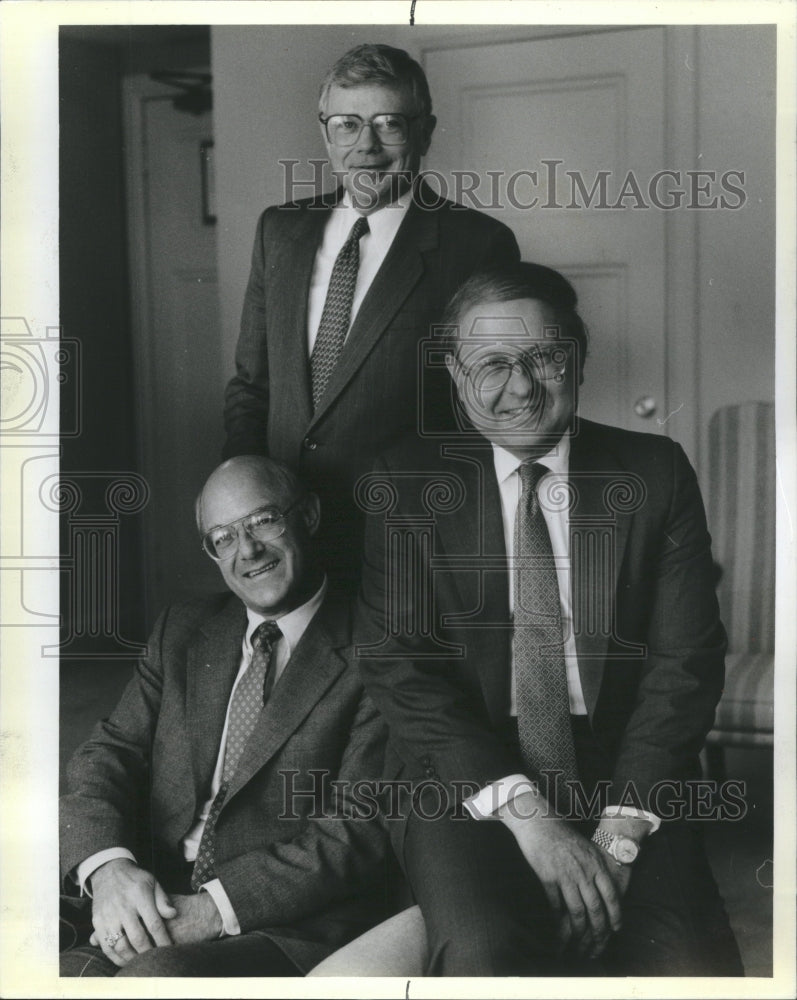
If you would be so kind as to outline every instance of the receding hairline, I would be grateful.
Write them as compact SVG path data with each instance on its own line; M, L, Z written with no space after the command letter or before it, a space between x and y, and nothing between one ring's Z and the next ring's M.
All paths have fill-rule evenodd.
M462 321L473 309L494 304L516 301L538 302L551 310L563 333L576 339L580 345L581 365L587 352L589 337L586 325L577 310L577 295L567 279L558 272L540 265L532 265L521 262L511 267L476 272L463 283L447 304L441 321L443 346L456 358L461 344L467 344L467 334L462 336Z
M255 455L244 455L231 458L222 463L211 472L196 497L194 505L195 519L198 532L202 535L207 530L202 521L202 503L208 487L232 471L245 471L254 472L271 486L276 486L282 502L289 503L304 496L307 492L300 480L286 465L268 457Z

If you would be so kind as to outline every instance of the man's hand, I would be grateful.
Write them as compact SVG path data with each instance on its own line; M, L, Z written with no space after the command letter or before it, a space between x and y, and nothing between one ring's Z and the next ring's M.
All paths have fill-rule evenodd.
M128 859L113 859L93 872L90 879L93 898L92 919L94 930L89 943L100 946L105 955L120 968L127 964L137 954L158 946L170 945L172 940L165 921L176 916L177 912L168 896L153 876ZM113 947L107 939L121 934Z
M525 858L541 882L558 923L558 939L561 953L572 947L580 957L596 958L602 953L612 933L621 929L620 901L630 878L630 866L618 866L608 854L576 831L563 820L551 815L546 801L529 792L517 796L499 811L499 816L512 832Z
M194 895L172 895L172 901L177 914L168 921L168 929L174 944L186 944L218 939L223 929L222 917L209 892L200 892Z

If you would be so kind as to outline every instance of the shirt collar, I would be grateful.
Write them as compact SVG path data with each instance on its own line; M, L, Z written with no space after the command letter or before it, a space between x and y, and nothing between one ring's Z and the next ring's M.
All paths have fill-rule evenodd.
M244 639L244 648L247 655L251 655L251 641L253 633L260 624L268 620L276 620L282 634L287 643L289 656L293 650L323 601L328 588L326 576L321 585L314 595L304 604L281 616L276 619L270 619L247 607L248 623Z
M370 233L374 238L376 242L391 242L406 214L412 200L412 188L401 194L396 200L385 205L367 215ZM333 210L339 214L347 233L360 215L352 206L349 192L345 191L342 202Z
M567 477L569 466L570 436L565 433L549 452L535 460L545 466L552 472ZM503 483L511 474L515 473L524 460L516 456L499 445L492 444L495 471L499 483Z

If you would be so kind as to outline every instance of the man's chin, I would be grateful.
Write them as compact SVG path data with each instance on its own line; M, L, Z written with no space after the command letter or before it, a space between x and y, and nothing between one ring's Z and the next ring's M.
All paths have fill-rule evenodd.
M372 211L381 206L395 201L411 185L411 178L403 173L359 170L348 174L343 182L350 196L352 205L357 211L365 213Z

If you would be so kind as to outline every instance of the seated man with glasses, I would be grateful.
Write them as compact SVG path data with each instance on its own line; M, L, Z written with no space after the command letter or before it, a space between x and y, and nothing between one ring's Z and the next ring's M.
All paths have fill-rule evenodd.
M381 720L365 695L350 653L349 609L331 593L313 547L321 506L287 468L265 457L241 455L213 471L196 502L196 520L204 551L215 561L230 592L170 606L157 621L148 649L111 717L100 722L69 764L67 793L61 800L61 861L68 898L62 899L62 933L70 934L72 947L61 954L61 976L213 976L300 975L324 956L383 917L386 835L368 796L368 785L381 775L385 733Z
M403 50L380 44L364 44L349 51L332 67L321 84L318 119L336 189L319 197L303 197L311 187L309 165L287 172L295 189L284 192L288 203L266 209L258 222L236 356L236 373L227 386L225 409L226 441L224 455L267 454L287 463L320 495L326 515L319 538L330 572L354 590L360 567L361 516L353 499L354 486L384 448L400 434L416 429L421 396L427 422L451 425L451 391L444 371L436 370L421 379L418 348L455 290L476 268L517 260L520 254L513 233L496 219L451 201L423 181L419 166L430 145L436 124L428 83L420 65Z
M701 842L706 810L692 793L701 773L698 757L722 690L726 636L718 614L709 539L697 479L680 445L665 437L601 425L576 416L588 339L574 289L559 272L522 263L471 276L448 306L441 350L460 403L460 432L454 439L405 440L386 452L359 494L371 504L355 642L366 687L389 725L386 778L410 784L415 792L399 800L403 821L390 823L391 837L421 911L409 911L322 964L315 974L498 975L740 975L740 956Z

